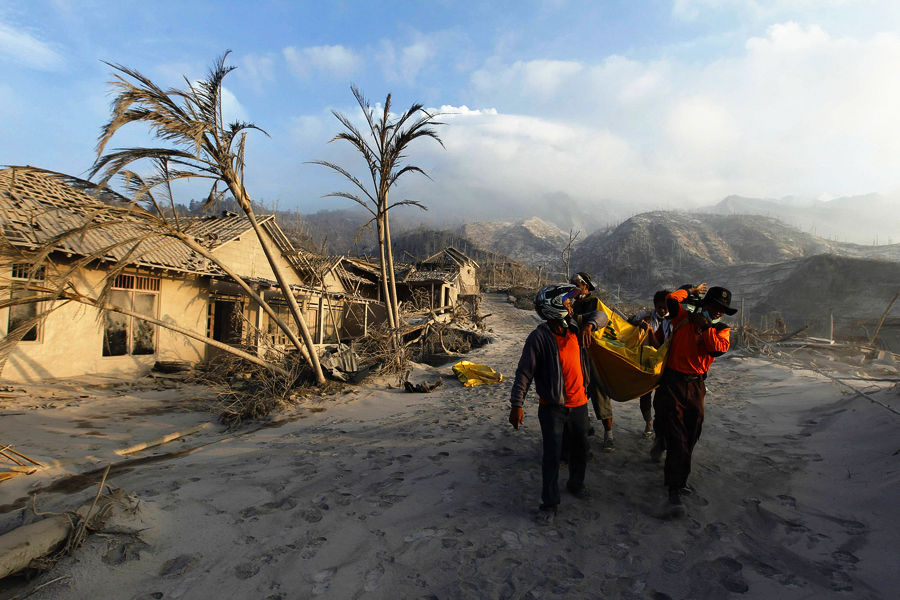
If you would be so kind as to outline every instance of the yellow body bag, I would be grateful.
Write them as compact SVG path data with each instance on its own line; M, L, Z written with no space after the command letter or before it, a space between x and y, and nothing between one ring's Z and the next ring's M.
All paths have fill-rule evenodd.
M669 343L668 339L658 350L647 341L650 331L631 324L624 318L599 301L599 310L603 311L609 319L607 325L602 330L593 332L592 343L588 351L596 373L601 381L601 386L612 400L625 401L640 397L657 387L665 365Z
M481 364L474 363L464 360L455 364L452 369L464 386L469 387L478 385L495 384L502 382L503 378L502 375L489 366Z

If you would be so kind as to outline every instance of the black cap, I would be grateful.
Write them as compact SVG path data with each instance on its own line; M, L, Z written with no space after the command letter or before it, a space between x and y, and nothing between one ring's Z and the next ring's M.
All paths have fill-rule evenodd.
M580 280L586 283L588 287L589 291L594 291L595 287L592 282L590 276L585 272L579 272L570 280L572 284L577 284Z
M738 310L730 307L732 295L728 289L721 287L715 286L709 288L703 299L703 304L712 304L717 306L725 313L729 315L734 315Z

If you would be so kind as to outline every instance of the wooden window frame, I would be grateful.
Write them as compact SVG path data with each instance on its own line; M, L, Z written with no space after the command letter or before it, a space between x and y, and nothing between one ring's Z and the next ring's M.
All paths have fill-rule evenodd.
M135 294L150 294L155 296L154 308L156 313L148 316L156 319L159 315L160 307L160 298L161 278L157 277L133 273L121 273L116 278L110 289L128 293L130 302L129 310L135 311ZM158 354L159 348L159 326L155 324L149 324L153 329L153 352L144 354L134 354L134 342L135 322L139 317L117 313L128 320L126 339L126 352L122 354L102 354L103 358L116 358L124 356L154 356ZM106 347L106 327L104 323L104 339L101 348L101 354Z
M45 282L46 272L44 265L39 266L36 270L30 263L15 263L11 266L10 275L11 282ZM34 339L27 339L23 338L19 343L38 343L42 342L43 336L43 328L42 323L37 323L31 328L35 330L35 335ZM14 327L10 327L10 320L13 314L14 306L10 306L7 311L7 336ZM36 314L40 314L43 303L35 303L34 306ZM10 300L14 297L15 292L19 290L10 289ZM21 291L27 291L26 287Z

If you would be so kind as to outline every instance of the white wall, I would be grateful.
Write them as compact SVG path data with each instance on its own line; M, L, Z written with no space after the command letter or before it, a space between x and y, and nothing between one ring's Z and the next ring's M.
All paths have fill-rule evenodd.
M143 375L151 368L156 360L182 360L192 362L203 360L205 344L157 327L157 355L103 357L102 352L104 321L96 308L80 303L70 302L53 311L41 324L37 341L20 342L12 352L0 373L1 379L24 382L92 374L122 377ZM158 318L205 335L208 298L205 282L195 278L185 279L161 278L158 302ZM81 292L95 296L102 283L102 272L90 270L82 272L75 282ZM0 332L5 335L8 322L8 309L1 309L0 314Z

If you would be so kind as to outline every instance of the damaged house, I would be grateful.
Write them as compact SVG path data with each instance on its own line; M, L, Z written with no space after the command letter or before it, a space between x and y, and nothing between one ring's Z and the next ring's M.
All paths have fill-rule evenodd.
M150 214L125 204L116 194L89 195L78 180L31 168L10 168L0 171L0 225L4 250L0 281L6 299L34 295L67 281L65 299L0 307L0 330L6 342L2 359L1 377L17 382L92 374L131 376L144 374L158 361L198 362L214 358L219 350L175 330L180 329L258 354L288 345L283 331L215 264L175 238L159 236L135 243L149 229ZM363 336L377 318L371 300L355 294L364 283L357 275L343 268L340 260L327 261L294 249L271 215L257 219L289 276L289 284L316 345ZM226 212L217 217L181 219L181 229L254 288L288 324L288 310L249 218ZM104 310L93 304L111 273L115 276L105 304L125 311ZM53 249L35 269L35 253L50 242ZM141 319L142 314L166 327Z
M467 303L474 307L477 301L479 290L477 275L478 263L455 248L448 247L431 256L398 272L398 295L401 301L414 303L418 308L432 310L438 313L445 312L462 303Z

